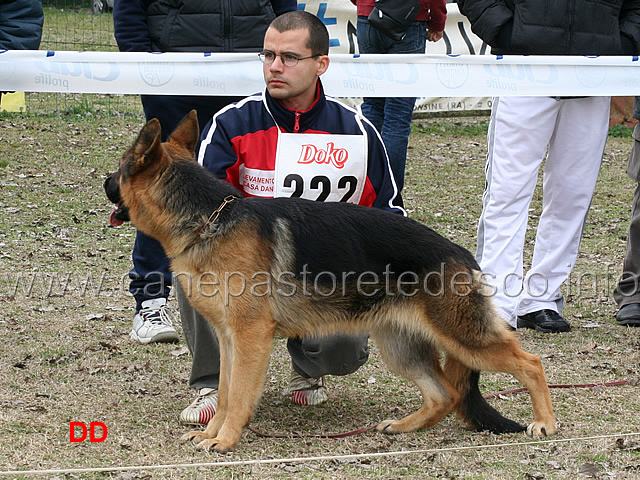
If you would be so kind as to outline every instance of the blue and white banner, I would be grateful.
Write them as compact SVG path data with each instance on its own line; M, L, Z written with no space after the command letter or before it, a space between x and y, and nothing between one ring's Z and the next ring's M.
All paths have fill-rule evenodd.
M416 55L358 55L355 34L355 7L347 0L332 0L325 2L314 0L298 6L319 16L329 28L331 41L330 68L322 78L328 95L344 98L403 96L419 96L417 111L471 110L488 108L492 96L538 95L543 96L616 96L640 95L640 62L637 57L494 56L486 54L487 47L471 33L468 22L459 13L455 4L448 4L448 17L444 40L428 46L428 53ZM0 51L0 91L87 93L117 94L248 95L263 90L262 64L255 53L138 53L43 51Z
M360 55L336 54L331 56L331 64L323 79L327 94L338 97L373 97L406 96L457 97L542 95L547 96L623 96L640 94L640 60L636 57L515 56L422 54L418 55ZM210 95L246 95L263 90L262 64L255 53L165 53L159 54L145 53L5 51L0 54L0 90L15 90L33 92Z

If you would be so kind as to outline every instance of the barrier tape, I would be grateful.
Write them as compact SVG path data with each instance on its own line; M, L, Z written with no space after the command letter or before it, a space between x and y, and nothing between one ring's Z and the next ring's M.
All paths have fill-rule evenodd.
M425 54L405 55L367 55L333 54L328 72L322 77L326 92L334 97L390 96L447 97L540 96L619 96L640 95L640 62L637 56L584 57L580 56L510 56ZM262 64L255 53L158 53L112 52L26 51L0 51L0 90L9 91L119 94L239 95L244 96L263 90Z
M259 466L341 460L343 461L395 457L405 457L409 455L418 455L452 453L479 452L483 450L489 450L493 453L500 448L515 447L519 448L540 445L555 445L583 441L589 441L615 439L618 446L622 439L640 436L640 432L623 433L546 440L537 440L498 444L437 448L354 454L281 458L229 461L219 461L195 463L143 465L82 468L26 470L12 470L0 471L0 477L8 476L55 475L66 475L86 473L96 473L129 472L143 470L147 471L189 469L218 468L226 469L236 466Z

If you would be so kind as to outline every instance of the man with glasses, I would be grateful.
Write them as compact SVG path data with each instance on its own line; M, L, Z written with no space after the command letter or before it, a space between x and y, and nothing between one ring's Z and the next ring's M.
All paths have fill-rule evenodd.
M329 66L329 36L325 26L316 16L303 11L284 13L273 21L265 34L264 47L258 58L262 61L266 90L225 108L213 117L202 131L198 162L219 177L230 182L247 196L272 197L301 197L318 201L345 201L404 214L382 140L372 124L356 111L325 95L320 78ZM324 375L347 375L358 369L368 358L368 334L348 335L341 334L327 337L290 338L287 345L292 361L292 372L286 392L294 403L301 405L316 405L328 400ZM191 424L207 424L217 407L219 360L217 340L211 327L190 305L184 292L177 288L177 294L185 337L193 358L190 386L198 390L198 398L181 414L181 422ZM314 288L312 278L307 288Z

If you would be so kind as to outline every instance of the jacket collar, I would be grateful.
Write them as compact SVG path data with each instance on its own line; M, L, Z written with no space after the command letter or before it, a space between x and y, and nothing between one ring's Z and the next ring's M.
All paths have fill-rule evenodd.
M321 81L318 79L316 99L310 108L306 111L298 112L285 107L281 102L270 95L266 88L264 92L264 98L268 109L279 127L283 128L286 132L293 133L297 122L299 126L298 132L303 132L310 129L317 129L316 123L326 104L326 98Z

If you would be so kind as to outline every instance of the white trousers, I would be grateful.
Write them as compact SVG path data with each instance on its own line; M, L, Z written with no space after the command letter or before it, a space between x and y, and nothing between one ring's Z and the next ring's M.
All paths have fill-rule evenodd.
M488 133L488 150L486 166L486 185L483 197L483 208L478 227L477 260L485 275L485 281L495 290L494 300L505 320L515 327L517 316L543 309L550 309L562 313L564 301L560 288L571 272L577 257L579 245L598 175L608 133L610 97L594 97L558 100L548 97L503 97L494 99ZM523 252L530 204L545 155L546 159L543 174L543 204L536 235L531 266L524 277Z

